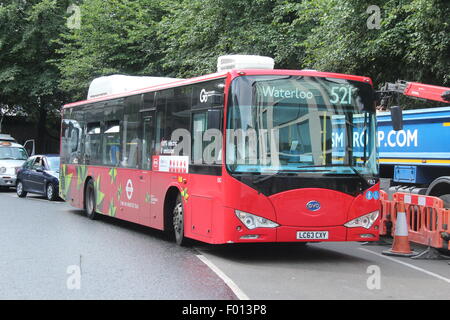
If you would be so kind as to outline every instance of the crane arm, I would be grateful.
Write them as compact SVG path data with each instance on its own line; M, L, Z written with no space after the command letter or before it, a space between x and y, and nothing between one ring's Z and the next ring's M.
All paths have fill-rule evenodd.
M396 93L415 98L443 102L450 102L450 88L432 85L424 84L416 82L409 82L401 80L394 83L387 83L383 86L379 92L383 98L385 97L389 97Z

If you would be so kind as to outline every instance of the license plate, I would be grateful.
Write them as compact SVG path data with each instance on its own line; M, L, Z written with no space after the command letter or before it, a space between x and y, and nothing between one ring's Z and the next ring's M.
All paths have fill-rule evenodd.
M298 231L297 234L297 239L300 240L327 240L329 237L329 235L328 231Z

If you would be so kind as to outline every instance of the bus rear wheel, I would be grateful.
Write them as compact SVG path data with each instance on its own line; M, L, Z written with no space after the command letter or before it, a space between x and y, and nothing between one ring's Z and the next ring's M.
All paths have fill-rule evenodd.
M181 246L182 246L186 245L187 241L184 235L184 210L182 198L180 194L178 194L176 202L173 211L173 229L176 243Z
M86 186L85 191L85 198L84 196L85 202L85 206L86 214L89 219L93 220L97 217L96 206L96 197L94 185L93 180L89 180Z

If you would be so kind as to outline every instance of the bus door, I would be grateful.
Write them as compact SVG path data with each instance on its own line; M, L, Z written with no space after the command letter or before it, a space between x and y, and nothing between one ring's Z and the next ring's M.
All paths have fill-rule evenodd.
M151 109L142 110L140 113L140 126L142 141L141 156L140 154L141 164L141 170L139 176L139 180L141 199L143 199L139 220L141 224L152 226L155 226L156 221L151 208L154 201L154 196L151 191L151 182L152 176L151 172L152 166L152 154L155 142L154 133L155 109L151 108Z

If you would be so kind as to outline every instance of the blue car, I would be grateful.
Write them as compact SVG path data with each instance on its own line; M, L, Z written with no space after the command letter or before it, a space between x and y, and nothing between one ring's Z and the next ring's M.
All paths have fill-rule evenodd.
M21 169L17 172L16 189L17 195L22 198L26 197L27 193L32 193L44 195L48 200L53 201L58 199L59 177L60 163L60 159L59 155L36 155L29 158L23 165Z

